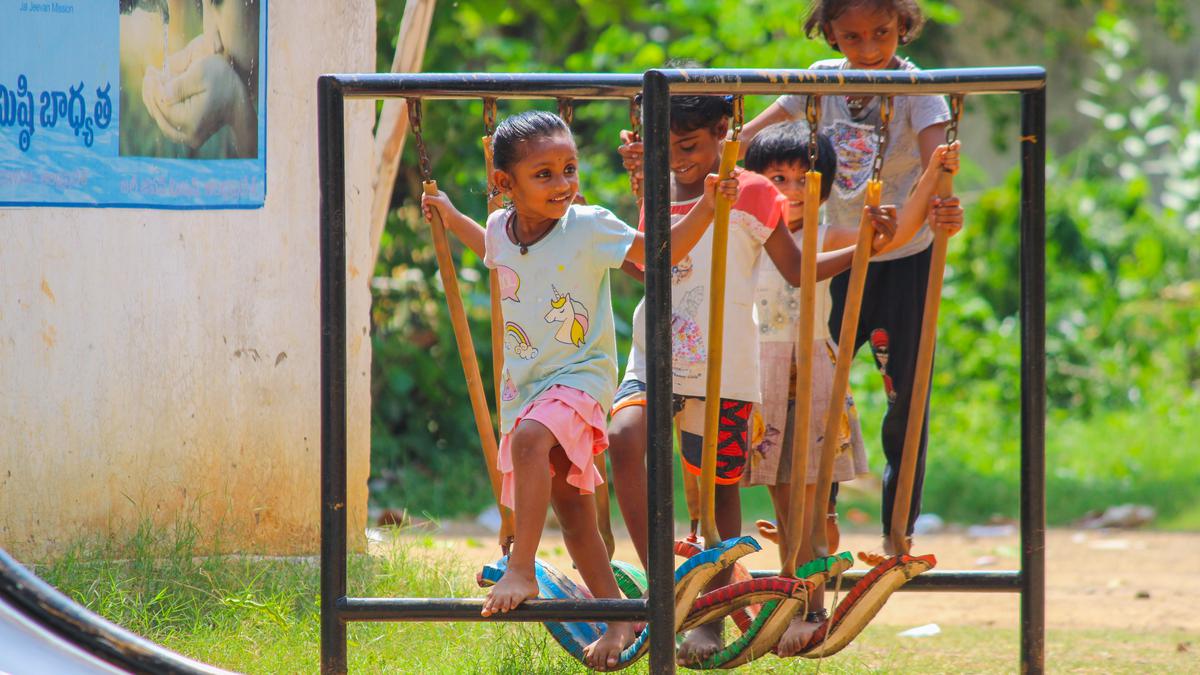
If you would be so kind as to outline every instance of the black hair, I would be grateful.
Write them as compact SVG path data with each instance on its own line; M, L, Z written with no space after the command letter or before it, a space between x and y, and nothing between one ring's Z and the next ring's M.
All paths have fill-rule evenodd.
M670 97L670 131L679 134L687 133L703 128L712 128L719 124L723 119L733 114L732 97L712 95L699 96L693 95L679 95ZM696 69L705 67L699 61L689 58L677 58L666 61L665 68Z
M755 135L749 143L745 157L744 165L748 170L761 173L774 164L799 164L810 169L814 168L822 174L821 201L829 199L837 167L836 155L830 139L824 134L818 133L816 167L809 167L809 135L807 123L799 122L785 122L771 125Z
M571 130L561 117L549 112L533 110L508 117L499 123L492 136L493 152L493 163L495 168L507 172L523 157L519 147L530 140L562 134L572 139Z
M848 10L855 7L863 7L895 13L899 20L899 43L904 46L918 37L925 22L925 17L916 0L814 0L810 6L804 25L805 34L811 39L822 35L835 50L841 50L828 34L829 24Z

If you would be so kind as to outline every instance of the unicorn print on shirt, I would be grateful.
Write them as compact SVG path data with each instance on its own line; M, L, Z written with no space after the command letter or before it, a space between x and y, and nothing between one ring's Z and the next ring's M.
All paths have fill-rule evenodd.
M550 323L562 322L562 324L554 336L557 341L562 343L581 347L584 343L589 325L589 317L587 309L580 303L572 299L570 294L560 294L556 287L552 286L554 296L550 303L551 309L545 316L545 322Z

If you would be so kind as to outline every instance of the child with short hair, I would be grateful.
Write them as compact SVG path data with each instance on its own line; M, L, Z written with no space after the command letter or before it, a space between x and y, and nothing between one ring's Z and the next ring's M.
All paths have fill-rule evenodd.
M742 481L747 485L767 485L774 506L777 523L784 526L792 497L802 497L806 502L804 513L814 514L818 473L835 366L836 344L827 326L830 313L829 279L818 281L816 292L808 469L802 493L794 495L790 484L794 428L795 354L800 306L799 289L793 288L769 265L760 265L755 303L759 318L760 364L764 434L750 454L750 469ZM806 123L790 122L771 125L753 138L746 151L745 167L766 177L789 201L789 229L799 244L803 233L807 172L812 167L821 173L821 202L826 203L836 178L837 162L831 141L823 134L817 134L816 167L809 166L809 129ZM839 405L844 409L832 479L836 482L851 480L869 470L857 413L850 394ZM823 586L810 595L807 615L798 616L781 638L777 648L780 656L791 656L806 645L809 637L824 618ZM957 199L934 199L930 210L933 226L957 231L963 217ZM851 229L832 229L823 220L818 227L817 244L824 250L853 246L858 235ZM831 496L826 518L830 550L836 550L838 533L835 498ZM940 153L940 169L954 173L957 169L957 147ZM760 532L777 541L775 524L759 520ZM930 191L927 184L918 197Z
M723 358L715 504L718 534L725 540L741 533L740 483L749 451L751 411L760 400L759 361L754 295L758 265L764 251L789 284L800 284L800 249L783 225L788 222L788 201L768 180L752 172L740 171L736 176L741 190L730 214L723 334L727 349ZM684 468L695 475L700 472L708 350L709 287L712 240L707 232L690 254L672 266L672 339L673 386ZM635 310L632 348L624 379L618 389L609 428L615 491L629 532L643 566L647 561L647 519L645 457L646 352L644 302ZM689 210L699 194L702 176L719 168L721 150L732 113L732 100L721 96L672 96L670 106L671 215L676 219ZM721 648L720 621L692 630L679 648L679 661L683 666L700 661ZM898 221L895 207L871 208L872 222L879 232L874 242L876 251L885 250L897 232ZM854 251L852 246L818 255L818 278L827 278L849 267ZM623 131L620 152L636 183L641 181L642 146ZM904 214L898 226L912 234L923 218L923 214ZM716 576L709 588L728 584L728 571Z
M913 385L933 236L928 227L923 227L908 243L874 259L868 271L854 351L869 341L889 402L881 428L881 442L886 459L882 491L882 551L860 552L859 557L872 566L894 553L889 537L894 502ZM816 0L811 6L804 24L808 37L822 37L845 58L817 61L811 69L918 70L912 62L897 55L897 48L917 38L925 20L916 0ZM880 118L880 97L822 96L819 129L831 138L838 160L837 180L826 208L832 230L857 227L867 181L877 148L873 135ZM882 168L883 203L905 202L924 168L931 164L935 147L944 142L944 131L951 112L941 96L896 96L889 126L889 140ZM805 96L783 96L744 126L743 137L748 140L773 123L804 116ZM929 424L925 424L920 441L907 532L909 537L920 508ZM833 303L828 326L834 336L839 335L849 275L834 277L830 287ZM928 399L923 407L928 418Z
M577 152L570 130L559 116L535 110L503 120L494 132L494 183L511 201L511 207L491 214L485 229L456 209L444 193L423 196L422 205L427 220L437 211L444 224L492 268L499 270L511 291L502 298L506 335L500 411L502 436L498 460L503 479L501 502L514 510L516 533L506 572L484 600L483 616L505 612L538 595L534 562L548 506L552 504L561 524L565 545L586 585L596 598L621 597L597 526L593 491L604 482L592 459L607 447L605 419L616 384L615 338L609 287L609 270L629 261L641 263L645 256L644 237L602 207L572 204L579 190ZM715 190L736 199L737 183L705 174L697 178L697 195L690 209L671 228L671 242L676 260L687 254L713 220ZM621 651L635 639L630 622L610 622L604 635L584 650L585 661L594 669L616 667Z

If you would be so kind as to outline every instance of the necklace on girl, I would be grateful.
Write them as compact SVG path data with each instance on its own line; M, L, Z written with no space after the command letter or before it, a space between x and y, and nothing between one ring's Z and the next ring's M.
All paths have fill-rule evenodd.
M508 221L508 230L512 240L519 248L521 256L528 253L529 247L539 242L553 230L553 225L540 234L530 242L522 242L518 234L515 210Z

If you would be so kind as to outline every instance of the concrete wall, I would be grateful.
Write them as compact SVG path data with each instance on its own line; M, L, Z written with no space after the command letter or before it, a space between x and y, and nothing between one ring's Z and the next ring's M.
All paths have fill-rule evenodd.
M229 550L287 553L315 552L319 529L319 364L318 187L315 82L321 72L375 71L375 6L371 0L330 3L272 2L269 8L267 198L263 209L242 211L176 211L48 208L0 210L0 545L21 557L45 557L82 538L124 535L146 517L164 528L182 519L197 526L202 539ZM367 222L370 208L373 105L356 102L347 105L349 316L350 532L364 531L369 456L369 313Z

